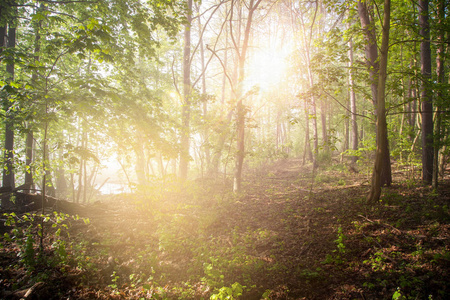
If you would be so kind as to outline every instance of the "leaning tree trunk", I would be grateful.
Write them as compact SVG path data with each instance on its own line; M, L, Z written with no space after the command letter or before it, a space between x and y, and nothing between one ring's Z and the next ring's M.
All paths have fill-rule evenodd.
M378 89L377 93L378 97L377 102L377 146L375 162L372 178L372 183L370 192L367 199L368 203L374 203L379 200L381 193L381 187L382 183L381 178L383 165L383 161L387 155L384 152L386 148L387 136L386 111L385 106L385 87L387 75L388 52L389 44L390 18L390 0L384 0L384 11L382 35L382 42L380 52L381 55L380 60L380 65L378 77Z

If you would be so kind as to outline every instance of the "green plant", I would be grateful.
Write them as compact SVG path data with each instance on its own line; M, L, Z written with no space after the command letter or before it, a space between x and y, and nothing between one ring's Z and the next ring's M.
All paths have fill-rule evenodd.
M112 283L108 285L111 289L116 290L118 287L118 282L120 278L120 276L115 272L117 271L113 271L112 275L111 276L111 281Z
M20 261L28 272L33 271L37 261L36 258L35 246L35 241L33 231L36 214L26 214L20 217L13 212L9 214L5 213L4 216L7 218L4 225L15 227L11 230L11 234L5 233L4 238L5 241L13 243L17 246L18 250L18 256L20 257Z
M305 269L301 271L300 276L306 279L307 280L312 280L317 279L321 277L322 269L320 268L316 268L315 270Z
M380 271L385 269L386 267L385 261L386 261L385 255L380 251L377 251L373 256L372 254L369 260L362 261L364 262L362 263L367 263L371 265L372 269L375 271Z
M218 293L212 294L210 297L211 300L231 300L236 299L244 294L243 293L245 286L242 286L240 283L236 282L231 285L231 287L223 287L218 290Z
M345 237L342 227L338 227L337 239L333 242L335 242L337 249L333 250L334 255L328 254L327 255L324 261L322 261L323 264L327 264L332 263L340 264L344 263L344 259L343 256L346 252L346 247L344 243Z
M224 275L214 266L218 264L219 259L217 258L210 257L210 259L211 263L204 263L203 266L205 276L201 279L210 286L214 288L225 285L224 284Z
M392 300L404 300L408 299L406 297L402 295L400 288L397 288L397 289L393 295L392 298Z
M266 290L261 297L261 299L269 299L269 297L272 292L272 290Z
M322 183L329 183L334 181L334 177L330 175L324 174L318 174L315 178L315 182L319 184Z
M37 266L47 266L51 267L62 266L68 263L69 258L68 249L70 247L63 236L69 237L68 229L71 221L77 221L81 219L77 216L70 216L66 214L54 212L53 214L35 214L27 213L20 216L13 212L3 214L6 218L5 225L13 228L10 233L5 233L2 239L6 242L17 248L19 261L27 272L33 272ZM46 229L46 234L53 239L52 244L46 247L43 243L43 238L44 228L49 228L48 233ZM89 223L89 219L82 219L86 225ZM46 224L52 224L50 227ZM50 231L49 227L53 228Z
M345 254L346 250L346 247L344 243L345 235L344 235L342 227L339 227L338 230L338 237L335 241L337 247L337 251L341 256L341 254Z

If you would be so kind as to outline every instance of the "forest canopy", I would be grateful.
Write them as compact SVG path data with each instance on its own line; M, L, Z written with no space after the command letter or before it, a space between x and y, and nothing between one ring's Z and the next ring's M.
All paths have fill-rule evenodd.
M50 194L76 201L88 201L86 195L99 192L102 179L120 182L132 189L144 186L154 179L172 175L182 178L233 178L235 192L240 191L242 178L246 171L281 158L302 156L302 164L325 165L338 155L353 167L370 168L374 164L372 184L377 192L368 198L379 198L380 185L391 185L391 162L422 165L424 182L436 185L447 154L447 92L448 4L444 1L414 3L410 2L268 1L252 0L247 3L231 1L16 1L2 1L1 11L2 71L2 92L3 187L15 187L23 184L36 190L42 190L43 175Z

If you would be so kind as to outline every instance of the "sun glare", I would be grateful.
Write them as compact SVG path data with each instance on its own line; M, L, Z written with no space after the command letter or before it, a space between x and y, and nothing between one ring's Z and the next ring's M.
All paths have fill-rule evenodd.
M285 53L272 49L261 49L250 54L248 68L248 76L246 80L245 86L249 89L256 85L260 87L263 90L267 90L276 87L281 81L286 70Z

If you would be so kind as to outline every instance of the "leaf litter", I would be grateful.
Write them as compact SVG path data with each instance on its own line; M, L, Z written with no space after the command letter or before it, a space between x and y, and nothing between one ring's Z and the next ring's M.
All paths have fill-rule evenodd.
M49 227L44 230L43 255L38 254L38 231L24 223L3 227L0 256L0 297L6 299L22 299L26 294L37 299L344 299L408 299L448 299L450 295L449 277L450 257L450 217L449 212L450 184L448 180L442 182L438 192L417 183L412 185L403 178L395 178L396 185L384 189L380 203L370 206L364 203L368 187L366 177L343 168L313 171L310 166L302 166L299 159L287 159L254 171L245 178L243 194L230 194L230 183L207 179L188 182L184 185L177 182L156 185L140 193L105 197L101 202L89 205L78 211L80 218L64 218L65 227L55 236L56 228ZM24 255L26 234L34 239L32 257ZM58 247L67 252L66 256L54 250ZM23 236L13 228L22 228Z

